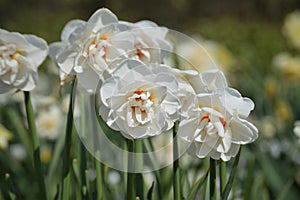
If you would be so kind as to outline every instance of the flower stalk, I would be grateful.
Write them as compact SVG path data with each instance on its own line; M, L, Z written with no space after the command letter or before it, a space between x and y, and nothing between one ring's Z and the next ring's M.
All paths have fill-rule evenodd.
M32 142L33 148L33 153L34 167L37 173L37 175L38 183L42 199L47 199L47 196L45 187L44 178L42 170L42 165L40 159L40 146L37 134L36 129L35 123L33 110L30 96L30 92L26 91L24 91L25 100L25 104L27 119L29 131L31 135Z
M130 172L127 172L127 190L126 199L129 200L136 199L135 181L135 174ZM128 171L131 171L135 165L135 161L133 157L130 154L130 152L134 152L135 150L134 141L132 140L127 140L128 152L129 152L128 159Z
M62 186L62 199L69 199L68 197L69 186L70 176L69 171L71 163L70 154L71 144L73 125L73 105L72 107L73 99L73 91L75 83L75 81L73 81L71 88L71 92L70 96L69 107L67 118L66 132L65 135L65 147L63 153L63 167Z
M210 186L209 190L210 192L210 199L216 199L216 193L215 189L216 185L216 163L214 159L210 158L210 182L209 180Z
M222 161L220 161L219 165L219 169L220 185L220 193L221 195L223 191L224 191L226 183L227 178L226 175L226 163Z
M177 133L178 126L178 122L177 121L174 125L173 130L173 159L175 159L173 162L173 192L174 200L179 200L181 199L181 195L180 172L179 164L178 149Z

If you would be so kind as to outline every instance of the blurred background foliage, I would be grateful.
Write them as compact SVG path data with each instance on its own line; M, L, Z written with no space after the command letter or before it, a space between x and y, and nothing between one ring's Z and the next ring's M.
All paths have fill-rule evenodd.
M234 59L234 63L225 69L228 80L235 87L239 89L244 96L248 96L254 100L256 107L252 115L252 120L259 127L260 137L256 142L243 149L242 157L240 162L239 177L236 182L241 185L234 196L244 199L300 199L300 147L299 138L293 132L295 120L300 120L300 61L296 59L300 54L300 49L293 47L283 33L282 29L286 15L300 8L300 0L233 0L229 1L213 0L155 0L151 1L131 0L104 0L100 1L86 0L0 0L0 27L7 30L34 34L43 38L49 43L60 40L61 29L69 20L79 18L86 20L97 8L106 7L119 16L119 19L133 22L144 19L152 20L158 24L187 34L191 36L202 37L209 41L213 41L225 48ZM13 163L14 167L11 171L19 172L25 175L25 179L17 179L20 190L28 184L32 170L26 162L19 168L16 160L10 159L8 163ZM283 52L288 54L287 59L294 59L292 71L285 70L279 66L281 61L277 56ZM2 104L0 115L1 122L12 132L20 130L24 131L24 127L16 127L5 117L9 111L2 112ZM2 176L11 167L4 164L5 152L0 149L0 175ZM58 75L53 81L56 81L49 93L57 98L58 84ZM52 153L46 154L45 163L51 159ZM41 67L42 72L49 72L48 67ZM8 139L17 143L18 137ZM51 140L50 147L55 146ZM49 65L49 61L43 65ZM5 131L1 129L3 136Z

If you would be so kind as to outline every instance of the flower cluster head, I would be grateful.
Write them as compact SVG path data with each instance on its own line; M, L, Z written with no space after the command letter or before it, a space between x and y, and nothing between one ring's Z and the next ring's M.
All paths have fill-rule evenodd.
M78 20L73 20L66 24L61 35L61 42L51 43L50 50L50 57L55 61L62 71L62 81L66 80L68 76L76 75L80 85L91 91L95 91L94 84L90 85L92 79L96 81L103 78L103 73L107 72L111 73L119 63L128 58L135 58L140 60L152 62L156 59L161 59L160 54L157 54L157 50L164 49L170 50L171 46L168 42L163 41L168 29L158 27L155 23L144 21L136 23L132 23L121 21L108 9L103 8L98 10L90 17L88 21ZM156 51L151 52L150 48L156 49ZM148 29L146 32L143 28Z
M197 78L199 83L203 83L208 87L203 87L206 91L199 90L188 108L186 116L180 121L178 133L182 139L192 144L193 153L199 158L210 157L217 160L221 159L224 161L228 161L232 157L236 156L241 145L252 142L258 137L258 131L256 127L245 119L254 108L254 103L249 98L245 98L236 90L227 86L226 80L222 72L218 71L211 71L200 74Z
M61 41L50 45L50 56L62 71L62 82L67 81L69 77L76 76L79 85L89 92L95 94L99 91L100 99L99 113L109 127L119 132L125 137L131 139L140 139L155 136L171 129L176 121L180 121L178 133L179 137L193 146L196 154L200 158L209 157L226 161L237 154L240 146L254 141L257 137L257 128L246 120L250 113L254 108L254 104L249 98L243 98L237 90L228 87L223 73L217 70L209 71L184 70L179 66L166 65L173 49L168 39L169 30L149 21L142 21L135 23L119 21L115 15L107 9L103 8L98 10L90 17L88 21L76 20L67 23L62 32ZM196 66L204 69L208 66ZM96 88L100 82L100 89Z
M9 32L0 28L0 94L5 93L13 89L21 90L26 91L31 91L36 87L37 83L38 73L37 75L38 68L47 56L48 51L48 47L46 42L42 39L33 35L23 35L19 33L15 32Z
M100 108L100 114L105 120L110 127L121 132L126 138L134 139L138 139L157 135L173 127L174 122L179 118L180 101L176 94L178 90L178 82L173 74L168 74L159 70L160 65L150 67L139 61L135 60L127 60L116 69L111 78L105 80L100 90L100 94L102 99L103 104Z

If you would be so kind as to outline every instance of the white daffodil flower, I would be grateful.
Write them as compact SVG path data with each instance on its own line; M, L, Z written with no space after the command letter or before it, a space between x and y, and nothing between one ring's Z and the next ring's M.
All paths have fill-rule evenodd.
M223 161L227 161L236 156L241 145L247 144L253 142L258 136L258 131L256 127L245 119L254 108L254 103L248 98L242 97L239 92L231 88L220 88L216 87L215 89L208 92L198 94L194 101L193 105L186 111L188 118L185 118L180 122L178 132L179 136L184 140L188 142L193 143L196 156L200 158L209 157L217 160L222 159ZM220 85L221 78L214 84ZM208 78L207 80L217 80Z
M94 88L89 88L90 82L96 84L104 71L110 71L109 67L111 63L117 59L119 59L129 51L133 49L133 41L134 39L132 33L125 31L129 28L119 24L117 17L110 11L104 8L98 10L91 16L87 22L80 20L71 20L64 28L61 35L61 42L57 42L50 45L50 49L49 53L51 58L55 61L61 70L68 75L76 75L82 86L88 85L86 89L96 89Z
M37 72L39 67L46 57L48 52L48 47L46 42L42 39L33 35L23 35L19 33L15 32L9 32L0 28L0 94L5 93L12 89L16 89L24 91L31 91L36 87L37 83L38 74Z
M146 63L162 63L166 57L168 57L173 48L170 42L166 38L168 33L168 29L164 27L160 27L153 22L145 20L135 23L119 22L131 28L130 30L134 36L134 47L130 53L130 58L134 58Z
M100 90L100 93L102 104L99 111L101 116L112 129L120 131L124 137L134 139L145 138L157 135L164 131L171 129L173 127L174 123L179 117L180 101L175 93L178 89L178 82L175 76L171 74L167 74L163 72L156 71L152 68L137 60L126 60L116 69L111 78L105 80Z
M300 143L300 120L298 120L294 122L294 127L293 131L297 138L299 145Z
M63 116L62 118L63 114L59 106L55 105L51 105L47 110L45 109L42 111L38 113L36 121L37 130L39 137L51 140L54 140L58 138L62 132L61 131L63 120L62 122Z

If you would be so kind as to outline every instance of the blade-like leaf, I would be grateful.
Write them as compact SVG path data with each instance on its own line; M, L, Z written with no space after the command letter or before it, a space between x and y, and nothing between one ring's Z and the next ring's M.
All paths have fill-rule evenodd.
M227 200L230 192L233 185L235 174L236 176L237 167L238 165L241 152L241 147L240 149L237 156L236 157L230 174L228 181L224 190L221 196L221 199L223 200Z
M147 200L152 200L152 195L154 187L154 181L153 181L151 186L148 191L147 196Z
M205 182L207 179L209 172L209 171L208 169L204 176L200 179L193 185L187 198L188 199L195 199L196 195L198 191Z

